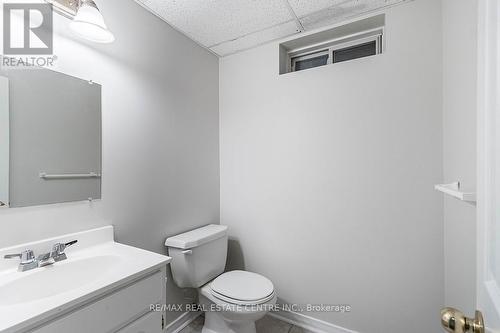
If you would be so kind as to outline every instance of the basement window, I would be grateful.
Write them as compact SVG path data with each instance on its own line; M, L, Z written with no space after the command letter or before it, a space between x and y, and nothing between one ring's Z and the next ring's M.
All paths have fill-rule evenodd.
M310 48L303 52L290 52L289 58L290 60L290 71L293 72L312 68L356 59L376 55L382 53L382 33L380 32L373 36L350 40L349 42L343 41L332 42L325 45L321 45L314 48Z
M352 60L381 54L384 48L385 14L378 15L334 27L328 30L286 41L280 44L279 73L284 74Z

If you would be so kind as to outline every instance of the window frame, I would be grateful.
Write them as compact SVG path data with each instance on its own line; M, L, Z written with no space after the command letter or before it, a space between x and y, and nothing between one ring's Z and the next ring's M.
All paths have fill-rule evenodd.
M296 63L302 61L307 60L326 55L328 55L327 64L330 64L331 62L332 55L330 54L329 49L325 49L327 50L321 50L313 52L314 53L308 52L307 54L296 56L292 58L291 59L291 66L292 70L291 71L293 72L298 71L294 68L296 67ZM318 67L322 67L320 66L315 66ZM314 68L316 67L311 67Z
M323 55L328 54L327 65L333 64L335 51L347 48L365 44L375 41L376 45L376 55L383 54L383 43L384 27L366 31L317 44L308 46L297 50L288 51L289 62L288 60L289 72L296 72L296 62L311 59ZM321 67L325 65L322 65L311 68Z

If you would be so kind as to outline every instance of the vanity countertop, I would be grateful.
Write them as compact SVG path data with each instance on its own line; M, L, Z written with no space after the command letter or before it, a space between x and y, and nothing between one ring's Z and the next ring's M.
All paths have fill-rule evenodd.
M0 317L0 332L15 332L19 330L28 329L97 297L126 285L141 277L156 272L171 261L170 257L114 242L113 237L113 227L109 226L101 228L8 248L0 249ZM66 251L68 259L49 266L38 268L25 272L17 272L17 266L20 260L4 260L3 255L26 249L34 249L37 254L44 253L36 250L58 242L66 242L78 238L78 245L73 248L69 247Z

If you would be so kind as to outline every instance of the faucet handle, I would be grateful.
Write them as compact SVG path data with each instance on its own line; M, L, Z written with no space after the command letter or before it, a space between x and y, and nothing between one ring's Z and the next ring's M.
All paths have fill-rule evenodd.
M37 268L38 266L38 261L35 257L34 252L33 250L26 250L19 254L10 254L4 255L4 259L18 258L22 259L18 267L18 271L22 272Z
M26 250L21 253L17 254L9 254L4 256L4 259L20 258L21 260L21 265L33 263L35 260L34 250Z
M74 240L72 241L71 241L67 243L64 244L65 248L73 245L77 243L78 241L79 240Z
M56 256L62 254L64 250L64 244L60 243L57 243L53 245L52 248L50 255L52 256Z
M58 243L54 244L51 251L57 255L62 255L67 247L71 246L77 243L78 241L76 240L74 240L67 243Z
M57 243L53 245L50 255L56 262L59 261L65 260L67 258L65 253L64 252L66 248L77 243L79 241L75 240L74 240L67 243Z

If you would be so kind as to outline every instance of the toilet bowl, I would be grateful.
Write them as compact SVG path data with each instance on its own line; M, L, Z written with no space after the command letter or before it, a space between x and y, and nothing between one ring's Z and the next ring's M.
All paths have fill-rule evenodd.
M218 333L222 332L235 333L256 333L255 322L263 317L276 303L277 298L272 283L266 278L257 274L244 271L231 271L221 275L214 280L210 282L198 289L200 304L206 310L205 315L205 324L202 333Z
M165 243L169 250L169 254L172 258L171 267L174 280L179 287L184 288L190 287L198 289L199 302L200 306L205 312L205 322L202 333L256 333L255 322L272 309L276 303L277 298L272 282L260 274L239 270L224 273L224 269L227 255L227 227L219 225L209 225L192 231L168 238Z

